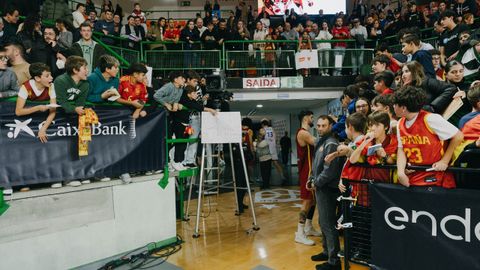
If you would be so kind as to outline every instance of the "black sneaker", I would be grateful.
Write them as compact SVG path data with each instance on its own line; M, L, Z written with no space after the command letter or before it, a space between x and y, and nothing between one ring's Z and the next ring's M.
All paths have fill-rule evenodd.
M327 262L326 263L320 264L315 266L316 270L342 270L341 265L341 263L340 263L333 265Z
M316 255L311 256L311 260L314 261L324 261L328 260L328 255L322 252L323 253L320 253Z
M344 256L344 252L345 251L341 250L337 253L337 255L339 258L343 258Z

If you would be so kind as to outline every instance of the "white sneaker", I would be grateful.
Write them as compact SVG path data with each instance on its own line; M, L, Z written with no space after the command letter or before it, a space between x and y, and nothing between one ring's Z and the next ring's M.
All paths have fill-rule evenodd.
M315 244L316 243L312 240L307 238L308 237L304 234L296 232L295 235L295 242L300 243L306 245L310 245L310 246Z
M322 233L320 231L316 231L313 227L307 227L306 225L305 230L305 235L307 236L311 236L318 237L322 236Z
M90 184L91 183L90 179L84 179L86 180L81 180L81 184Z
M11 189L4 189L3 191L3 195L6 196L11 196L13 193L13 189L9 188Z
M127 184L131 183L131 177L129 173L125 173L121 175L120 178L124 184Z
M65 186L66 184L66 186L77 187L82 185L83 184L79 181L68 181L70 182L66 182Z
M155 173L153 174L159 174L163 173L163 170L157 170L153 172Z
M185 168L179 161L178 163L172 162L172 166L174 170L179 171L186 170L186 166Z
M148 176L153 175L153 171L149 171L145 172L145 175Z
M60 182L56 183L55 183L51 185L51 188L61 188L62 187L62 183Z
M111 178L109 177L104 177L99 180L102 182L106 182L111 181Z

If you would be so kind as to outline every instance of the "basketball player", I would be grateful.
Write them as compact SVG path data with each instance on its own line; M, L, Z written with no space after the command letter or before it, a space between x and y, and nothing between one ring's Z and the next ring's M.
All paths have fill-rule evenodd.
M309 130L313 125L313 112L309 111L303 111L298 115L301 125L296 134L297 154L297 163L299 176L300 190L300 197L302 200L302 207L299 216L299 221L297 231L295 234L295 241L302 244L309 245L314 245L314 241L308 238L307 236L320 236L321 234L312 228L312 220L315 209L314 197L312 191L307 190L306 184L311 174L313 157L313 149L315 142L315 138L310 134Z

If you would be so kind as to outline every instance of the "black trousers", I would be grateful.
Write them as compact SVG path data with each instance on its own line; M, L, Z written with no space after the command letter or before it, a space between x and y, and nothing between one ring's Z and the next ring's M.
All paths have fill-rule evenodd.
M187 143L177 143L175 144L174 155L174 162L178 163L179 162L183 162L186 148L187 148ZM186 126L181 123L174 120L172 123L172 128L175 135L176 139L184 139L189 137L189 136L185 134L185 132Z
M236 188L237 193L237 197L238 203L240 210L243 210L243 199L246 193L246 178L241 157L240 150L238 146L239 145L232 145L233 155L234 167L235 177L237 189Z
M270 182L272 165L272 161L271 159L269 160L260 162L260 170L262 178L263 184L262 182L262 187L263 189L267 189L270 188Z

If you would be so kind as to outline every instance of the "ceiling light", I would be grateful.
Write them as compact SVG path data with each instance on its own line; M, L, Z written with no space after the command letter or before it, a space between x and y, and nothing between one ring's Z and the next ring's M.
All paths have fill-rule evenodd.
M263 108L263 105L261 104L257 104L256 107L259 108Z

